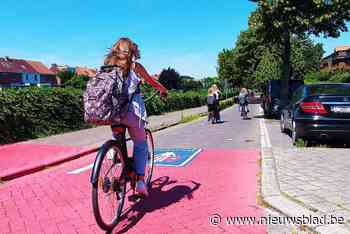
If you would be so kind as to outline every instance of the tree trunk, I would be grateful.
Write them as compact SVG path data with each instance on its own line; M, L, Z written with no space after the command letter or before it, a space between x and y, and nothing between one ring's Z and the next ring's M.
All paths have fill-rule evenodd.
M282 43L283 43L282 63L282 67L281 88L280 92L281 98L281 102L282 106L288 102L289 90L289 82L291 70L291 62L290 64L291 56L291 48L290 37L290 33L288 29L285 29L283 33L283 39Z

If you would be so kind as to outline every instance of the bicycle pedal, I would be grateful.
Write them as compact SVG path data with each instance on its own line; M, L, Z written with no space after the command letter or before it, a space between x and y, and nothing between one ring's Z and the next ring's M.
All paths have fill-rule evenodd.
M137 202L141 199L139 195L137 194L132 194L134 195L130 195L128 198L128 201L131 202Z
M145 198L148 196L141 194L136 194L135 197L136 195L136 199L140 200Z

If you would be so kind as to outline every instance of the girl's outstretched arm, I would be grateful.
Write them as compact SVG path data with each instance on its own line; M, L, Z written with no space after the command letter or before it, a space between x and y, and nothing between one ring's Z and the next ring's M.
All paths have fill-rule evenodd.
M159 82L156 79L150 75L149 74L146 70L141 64L136 62L134 66L134 70L141 78L153 87L159 91L160 91L161 95L166 95L167 93L167 89Z

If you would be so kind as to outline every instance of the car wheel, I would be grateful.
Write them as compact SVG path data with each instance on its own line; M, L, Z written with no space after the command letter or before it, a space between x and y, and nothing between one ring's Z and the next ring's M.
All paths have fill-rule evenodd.
M280 129L282 133L286 133L286 131L284 117L284 116L282 112L280 119Z
M299 140L300 139L304 141L304 146L308 146L309 145L309 141L308 141L302 137L301 137L299 132L297 128L296 129L296 124L294 120L292 122L292 141L293 145L296 145Z
M292 124L292 140L294 146L300 138L298 134L295 121L293 119Z

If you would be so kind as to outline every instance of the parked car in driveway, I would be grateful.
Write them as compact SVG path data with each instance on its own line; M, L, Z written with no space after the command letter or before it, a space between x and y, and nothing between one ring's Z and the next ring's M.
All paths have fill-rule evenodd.
M282 109L280 98L280 94L281 84L280 80L271 80L266 83L266 84L263 97L261 101L261 107L262 107L264 111L264 115L268 117L275 117L279 118L281 109ZM305 84L302 80L290 80L289 83L289 94L293 93L296 89Z
M340 83L324 83L322 84L316 84L304 85L299 88L293 93L289 104L281 111L280 122L281 130L282 132L291 131L294 145L299 139L308 140L319 140L342 139L350 139L350 84Z

